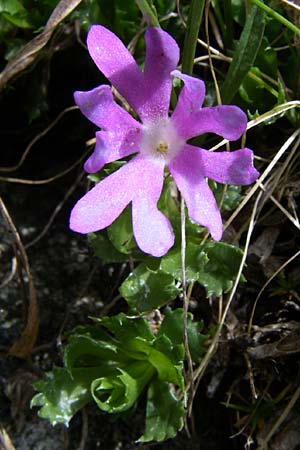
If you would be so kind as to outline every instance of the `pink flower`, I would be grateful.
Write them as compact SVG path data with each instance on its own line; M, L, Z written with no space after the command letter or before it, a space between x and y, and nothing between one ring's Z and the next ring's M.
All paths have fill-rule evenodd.
M220 183L246 185L254 182L259 174L253 166L253 152L247 148L231 152L212 152L187 144L187 140L203 133L212 132L229 140L237 140L246 129L247 117L238 107L225 105L201 108L205 95L205 87L202 81L175 70L179 60L179 48L171 36L160 28L149 28L145 34L146 52L144 71L139 68L132 56L117 36L102 26L94 25L89 32L87 42L89 53L100 70L136 112L140 120L136 120L114 101L110 87L102 85L88 92L74 92L75 101L84 115L102 129L96 133L96 145L93 153L85 164L85 171L92 173L97 172L107 163L136 154L129 162L100 182L77 202L71 213L70 228L80 233L88 233L106 228L118 217L128 204L132 202L132 216L133 232L138 246L143 251L157 257L165 254L174 245L174 236L169 219L156 207L163 187L165 166L167 166L187 205L189 217L198 224L208 228L213 239L220 240L222 235L222 220L215 198L206 181L206 176ZM178 77L185 83L171 118L168 114L173 77Z

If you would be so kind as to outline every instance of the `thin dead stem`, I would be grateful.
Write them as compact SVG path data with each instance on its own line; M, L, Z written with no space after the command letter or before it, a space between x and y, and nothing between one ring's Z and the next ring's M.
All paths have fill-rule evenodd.
M63 206L76 188L82 179L84 175L83 171L72 184L70 188L69 188L61 202L56 206L48 221L46 225L38 236L37 236L25 246L26 249L34 245L44 237L49 230L56 217L61 210Z
M248 325L248 333L250 336L253 323L253 320L256 307L259 299L266 288L277 275L289 264L300 255L300 250L299 250L275 271L272 275L265 283L259 292L255 300L251 313L250 319Z
M45 129L34 138L29 144L26 148L21 157L18 163L15 165L7 167L1 167L0 165L0 172L11 172L16 170L20 168L26 159L31 150L38 141L43 137L60 121L63 116L69 112L80 109L77 107L79 106L74 106L67 108L59 113L57 117L48 125L46 129Z
M297 101L293 101L287 102L275 107L271 110L248 122L247 127L247 131L248 131L253 128L276 117L277 116L282 114L292 109L296 108L300 108L300 101L296 100ZM229 142L227 139L223 139L217 144L209 149L209 151L214 151L222 147Z
M5 429L4 427L0 426L0 449L3 450L16 450L15 447L12 442L8 433Z
M86 446L88 435L88 416L85 408L83 408L82 411L82 425L81 440L77 450L83 450L87 447Z
M227 316L230 307L239 283L240 278L245 264L249 246L252 234L254 229L255 223L255 218L258 207L258 205L262 195L261 191L258 195L253 208L251 216L243 255L238 272L227 302L220 322L217 330L214 336L207 352L201 363L198 368L194 372L194 379L196 382L195 390L196 390L203 375L209 363L217 348L219 338Z
M216 97L218 105L222 104L220 92L213 64L211 56L211 53L209 33L208 23L209 15L210 0L206 0L205 11L205 30L207 43L207 47L209 59L209 64L211 73L213 78L216 95Z
M0 285L0 289L4 288L7 285L11 282L14 277L16 273L17 267L17 260L16 256L14 256L11 261L11 270L8 276L4 279Z
M300 224L298 220L298 218L294 218L289 211L286 210L276 198L268 193L268 189L261 183L260 182L260 186L263 191L267 193L267 195L272 201L283 213L292 223L299 231L300 229Z
M199 44L207 50L209 49L213 55L217 57L222 60L230 62L232 61L232 58L230 58L225 55L221 52L208 44L204 41L199 38L198 37L197 41ZM185 29L186 27L187 29L187 25L181 13L180 8L180 0L177 0L176 5L177 3L177 14L181 21ZM194 63L198 63L198 58L194 58ZM206 59L208 58L207 56Z
M49 178L38 180L31 180L18 178L8 177L1 177L0 175L0 181L19 184L32 185L43 185L54 182L55 181L60 178L61 178L70 172L84 160L89 151L86 151L84 154L69 167L55 176Z
M294 2L290 0L282 0L280 1L287 5L291 7L292 8L297 9L295 10L300 11L300 6Z
M300 128L292 134L278 151L270 163L256 182L242 201L239 206L229 218L222 229L224 230L230 225L241 210L249 201L265 179L271 172L280 159L289 148L295 140L297 138L298 138L295 144L296 148L299 144L300 140L298 137L300 133Z
M183 197L181 197L181 266L182 288L183 299L184 315L184 331L183 336L185 352L187 360L188 366L187 378L186 382L190 387L190 393L189 402L192 402L194 397L194 387L193 364L189 346L187 326L188 328L188 319L189 297L187 296L186 275L186 263L185 259L186 255L186 228L185 207L185 203ZM191 410L188 406L188 410L191 414Z
M20 261L26 273L28 279L29 299L29 303L26 324L24 329L20 337L12 346L9 350L9 354L22 358L27 358L31 353L37 338L39 323L38 305L36 292L27 255L19 234L1 197L0 198L0 209L8 229L11 231L12 243L16 255L17 261Z
M268 443L276 432L287 417L290 412L298 400L300 396L300 385L299 385L283 412L280 416L275 422L271 429L267 435L263 440L262 444L260 444L257 450L267 450L268 448Z

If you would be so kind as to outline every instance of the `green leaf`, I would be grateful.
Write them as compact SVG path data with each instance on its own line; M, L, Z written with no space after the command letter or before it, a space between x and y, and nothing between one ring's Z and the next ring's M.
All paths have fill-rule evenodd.
M173 0L155 0L155 5L159 16L164 16L169 12L174 10L175 8L175 1Z
M0 0L0 13L1 13L5 12L11 15L19 14L21 13L25 13L26 11L23 5L17 0Z
M108 228L107 233L110 240L116 249L121 253L125 254L129 254L132 248L136 248L136 244L133 236L131 220L131 208L127 207L119 217L114 221L112 225Z
M177 340L172 341L171 337L165 334L158 331L157 336L153 344L156 349L163 353L171 360L174 365L181 366L183 362L184 358L184 348L183 341Z
M177 189L173 179L171 177L167 177L165 181L163 189L161 195L159 199L158 206L159 210L163 212L170 220L173 224L174 219L180 220L179 205L176 194L177 193ZM174 76L173 81L173 87L178 80L180 87L180 80Z
M6 50L4 56L6 61L7 60L8 61L13 58L15 54L19 51L22 46L26 44L26 40L19 38L14 38L10 37L10 38L6 40ZM1 35L3 32L3 20L0 16L0 31L1 29L0 36L0 41L1 39Z
M28 13L22 4L22 3L17 0L0 0L0 14L9 22L17 27L22 28L32 28L33 25L29 22Z
M77 372L77 377L73 378L66 369L62 368L54 367L53 371L45 374L43 379L34 383L34 388L39 391L31 401L31 407L40 406L41 408L37 414L41 417L47 419L54 425L60 423L68 426L69 422L76 412L79 410L92 399L90 391L90 384L95 374L90 371L88 373Z
M237 247L221 242L215 242L204 245L208 258L208 262L199 272L198 282L203 285L206 290L207 296L215 295L220 296L223 292L227 292L231 289L239 268L243 254L242 250Z
M111 331L117 339L123 343L130 339L137 337L142 338L146 340L152 341L154 337L153 333L149 327L148 323L143 317L139 318L127 316L123 313L117 314L119 315L108 317L104 317L96 320Z
M184 322L184 311L181 307L174 310L167 308L165 312L165 317L158 331L158 336L167 336L173 344L182 344L183 340ZM203 327L203 322L193 322L193 315L188 312L187 323L187 329L189 348L193 361L198 362L205 352L204 344L207 339L206 335L201 334Z
M45 375L44 379L35 384L35 388L39 391L32 400L32 406L40 406L39 416L49 419L53 424L60 423L68 424L73 415L93 398L100 410L110 413L120 413L129 409L138 401L140 396L155 377L164 385L164 394L169 401L175 402L175 406L178 411L178 401L169 393L165 392L170 384L175 385L184 390L183 367L184 350L182 343L173 342L166 334L161 334L156 337L151 331L146 320L142 318L127 317L122 313L117 316L94 319L103 327L95 326L80 326L75 328L69 336L69 341L64 350L64 360L65 368L54 368L52 373ZM163 408L159 412L167 423L165 434L171 436L178 423L179 418L172 413L169 420Z
M275 8L270 7L260 0L251 0L251 2L255 4L269 15L285 26L287 28L297 35L300 36L300 31L299 27L285 17L273 9Z
M136 3L140 9L143 16L147 21L150 27L158 27L160 26L157 15L156 9L152 1L146 0L136 0Z
M112 342L112 338L108 337L107 341L101 340L97 340L85 335L75 335L70 338L69 342L64 351L64 363L71 374L75 368L91 367L102 366L104 372L106 368L110 372L111 368L126 364L128 358L121 352L120 348L117 344Z
M184 352L178 352L177 348L174 350L172 342L165 336L161 336L151 343L150 343L138 337L126 342L125 346L128 353L132 358L148 361L156 370L160 379L177 385L183 388L183 380L182 373Z
M221 203L221 211L231 211L235 210L240 203L242 199L241 190L241 186L231 185L225 185L217 183L210 180L209 184L213 191L218 204L219 206Z
M90 245L94 251L96 256L100 258L104 263L112 263L123 262L128 260L128 256L121 253L115 248L106 235L105 232L100 232L98 233L92 233L88 235L88 241Z
M195 281L199 281L205 288L208 296L213 295L221 295L223 291L226 292L230 289L237 273L242 256L242 251L237 247L221 242L213 242L202 246L188 241L186 249L186 276L188 282ZM181 280L181 256L179 248L175 248L169 252L166 256L162 258L160 266L161 270L171 275L176 279Z
M191 242L187 242L186 251L186 255L185 268L186 278L187 282L192 282L197 280L199 271L202 266L207 262L207 258L205 253L200 245ZM162 271L168 274L173 276L176 280L181 280L181 248L174 248L165 256L161 259L161 263L160 267Z
M114 22L115 28L119 37L121 38L123 42L128 42L135 36L138 29L138 24L140 20L140 11L135 1L124 2L124 0L115 0L115 18Z
M166 354L166 345L171 346L173 345L166 336L162 336L157 339L155 343L158 350L156 348L152 348L150 353L148 357L149 362L154 366L157 371L159 379L166 382L174 384L178 386L182 389L184 389L184 382L182 373L183 365L183 361L182 359L175 365L173 361Z
M246 20L245 26L234 54L233 59L225 80L221 88L221 96L223 103L230 103L240 86L244 78L253 65L261 43L264 31L265 24L264 19L264 12L253 4L251 11Z
M154 368L149 363L144 361L143 362L135 362L123 369L117 369L114 374L108 377L103 377L96 379L92 382L91 390L93 397L99 408L103 411L111 413L118 413L123 412L131 408L137 401L140 395L153 376L155 372Z
M171 389L168 383L160 381L159 379L154 379L150 385L148 390L146 412L146 421L145 432L138 442L159 441L163 441L167 439L175 437L178 431L182 429L183 425L183 420L185 412L183 402L177 399Z
M245 19L245 5L244 0L232 0L232 11L233 19L242 26L244 25Z
M111 28L113 22L111 17L113 12L114 6L114 2L112 1L109 2L101 0L87 0L82 2L78 8L73 12L72 16L72 20L79 20L81 24L85 31L88 31L91 26L96 23L100 23L104 26Z
M13 15L13 16L7 13L2 13L3 18L4 18L9 22L15 26L21 28L31 28L33 27L31 23L28 20L27 15L26 13L18 15Z
M123 160L119 160L106 164L105 167L94 173L88 174L87 178L94 183L98 183L103 179L105 178L112 173L116 171L120 168L127 162Z
M259 67L261 71L270 76L276 79L278 74L278 64L277 53L272 47L268 39L264 36L258 53L256 58L255 65Z
M142 263L134 270L122 284L120 288L120 292L132 309L139 312L150 311L176 298L180 291L176 286L173 276L167 274L161 270L150 271L145 263Z

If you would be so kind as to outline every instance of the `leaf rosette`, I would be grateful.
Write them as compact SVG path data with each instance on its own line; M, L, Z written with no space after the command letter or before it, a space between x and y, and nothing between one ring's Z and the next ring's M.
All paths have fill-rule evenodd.
M155 335L145 318L129 317L122 313L112 317L94 318L95 325L75 328L69 337L68 342L64 350L64 368L55 368L34 385L38 392L32 400L31 405L40 407L39 415L54 424L61 423L68 426L69 422L76 412L88 403L94 400L99 409L105 413L118 414L124 413L137 404L142 395L146 392L146 413L145 434L139 439L143 441L156 440L160 441L175 436L178 430L182 428L184 412L183 397L178 398L175 392L184 391L183 366L184 357L182 309L172 311L166 309L166 316ZM201 333L201 325L193 323L190 314L188 330L191 348L195 348L194 355L196 361L200 358L205 338Z

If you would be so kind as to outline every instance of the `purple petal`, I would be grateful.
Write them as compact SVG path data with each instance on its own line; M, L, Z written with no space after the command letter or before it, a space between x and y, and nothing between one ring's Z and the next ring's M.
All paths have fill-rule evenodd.
M106 131L101 131L96 133L96 145L92 154L85 163L84 168L87 173L94 173L98 171L106 164L113 161L124 158L139 151L142 137L142 133L140 129L126 129L124 126L124 129L119 128L118 132Z
M149 159L143 158L139 168L139 173L136 182L136 191L132 206L133 230L136 241L141 250L156 257L164 255L174 243L174 235L169 220L157 208L157 203L162 191L164 179L164 163L158 160L154 161Z
M110 225L122 212L132 199L136 188L135 181L139 172L139 162L138 158L134 158L118 170L101 181L82 198L76 204L71 212L70 223L70 228L74 231L85 234L103 229Z
M99 69L109 80L112 84L138 113L141 106L144 102L144 99L147 94L144 90L144 77L142 72L136 63L134 59L122 42L116 35L104 27L99 25L93 25L90 30L87 39L87 43L90 55Z
M253 160L254 156L252 150L245 148L231 152L210 152L201 148L192 147L195 158L199 160L199 164L201 164L204 176L223 184L236 184L245 185L253 183L259 176L259 173L253 165Z
M179 97L177 105L172 116L172 120L180 136L186 140L204 133L212 132L229 140L236 140L243 134L246 129L247 123L247 116L240 108L230 105L223 105L212 107L207 107L201 108L204 99L205 89L202 81L182 74L174 70L173 75L183 80L185 84Z
M253 153L250 149L246 148L230 152L212 152L199 148L189 146L189 150L198 167L201 167L201 172L205 176L223 184L246 185L253 183L259 176L259 172L253 167L253 159L254 157Z
M172 76L179 78L184 81L184 85L179 95L177 104L174 111L172 115L172 119L177 125L180 131L182 127L184 131L186 121L190 120L190 117L201 109L205 96L205 85L203 81L197 78L186 75L177 70L176 70L171 73Z
M119 216L128 204L132 201L133 230L136 241L141 250L154 256L163 256L174 243L174 236L169 221L157 208L157 202L160 196L163 184L164 163L159 160L151 160L139 155L115 172L100 182L80 200L76 204L71 212L70 223L70 228L74 231L81 233L87 233L97 231L107 227Z
M220 240L222 236L222 221L219 209L215 199L204 177L201 164L195 156L195 152L191 150L189 145L186 145L183 151L174 158L169 165L170 171L187 205L189 217L197 223L208 228L214 240Z
M163 117L168 115L172 85L172 78L170 72L176 68L179 60L179 49L175 40L166 32L159 28L149 28L145 34L146 48L146 55L144 72L145 82L145 91L148 95L145 98L145 104L140 108L139 113L141 118L146 121L151 121L160 117Z
M92 90L86 92L78 91L74 93L74 98L81 111L88 119L99 127L108 130L118 130L124 127L129 128L141 128L141 124L138 122L127 112L115 102L110 87L106 85L102 85Z
M172 85L172 80L170 72L175 69L179 59L179 49L175 41L169 34L158 28L151 28L147 31L145 36L146 44L146 52L145 69L144 74L140 69L132 56L117 36L105 28L99 25L91 26L87 41L89 52L94 61L100 70L124 97L139 115L142 120L149 121L153 120L159 117L166 116L168 112Z

